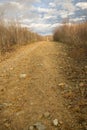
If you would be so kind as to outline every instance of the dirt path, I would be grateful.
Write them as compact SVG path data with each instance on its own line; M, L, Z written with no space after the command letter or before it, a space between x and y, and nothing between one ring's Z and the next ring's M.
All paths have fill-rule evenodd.
M13 56L9 59L0 63L0 130L29 130L30 126L37 122L41 122L46 126L47 130L77 130L77 125L74 119L73 114L72 116L66 106L66 104L63 97L62 98L62 94L60 91L59 84L64 82L68 82L68 86L70 84L66 79L62 71L62 65L63 61L66 57L66 54L64 50L64 47L60 44L50 42L46 43L47 42L43 42L41 43L37 43L33 45L28 45L24 47L20 50ZM53 119L58 119L59 123L59 124L56 128L52 123ZM49 114L49 119L47 118L42 115L48 112Z

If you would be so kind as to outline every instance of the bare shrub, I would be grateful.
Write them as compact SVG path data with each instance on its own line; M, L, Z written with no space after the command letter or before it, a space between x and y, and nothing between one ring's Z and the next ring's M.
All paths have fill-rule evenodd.
M72 45L72 50L71 54L73 57L74 58L80 58L81 55L81 57L83 56L87 56L87 22L84 22L79 24L74 24L68 25L70 24L65 24L62 26L56 28L54 32L53 37L54 41L57 41L62 42L67 44L71 47ZM76 55L73 55L74 54Z
M0 24L0 50L1 54L5 54L4 53L11 50L15 44L19 44L20 45L29 43L37 41L41 41L43 39L42 36L41 36L36 33L29 31L29 29L22 27L21 26L19 23L15 22L5 23L7 22L1 21Z

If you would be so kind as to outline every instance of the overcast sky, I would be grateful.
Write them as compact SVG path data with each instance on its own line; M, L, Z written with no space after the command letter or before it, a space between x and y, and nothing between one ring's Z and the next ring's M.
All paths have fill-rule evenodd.
M62 21L68 17L72 22L81 22L83 20L87 19L87 0L0 0L0 13L4 12L4 16L5 20L12 20L16 19L23 25L21 26L25 26L36 32L40 33L41 34L51 34L54 28L58 25L58 26L61 25Z

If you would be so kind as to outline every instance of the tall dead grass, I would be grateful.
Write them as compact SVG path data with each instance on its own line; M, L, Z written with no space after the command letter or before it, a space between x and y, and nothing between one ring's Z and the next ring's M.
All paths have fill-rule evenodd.
M75 58L77 57L79 58L85 56L87 56L87 22L82 22L84 23L76 24L72 24L70 25L66 23L62 26L58 27L55 29L53 37L54 41L57 41L62 42L68 44L71 48L72 46L72 51L71 55Z
M18 44L20 45L29 43L42 40L42 36L41 36L36 33L29 31L27 28L21 27L22 26L18 23L17 22L7 23L3 21L1 21L0 24L0 50L1 54L3 54L8 51L11 51L14 46L14 45Z
M77 121L82 130L86 130L87 129L87 125L84 124L87 124L87 119L85 115L86 115L87 107L86 101L87 97L87 68L86 70L87 62L87 22L82 22L84 23L69 25L70 24L65 24L62 26L56 29L53 36L55 42L56 41L63 42L65 44L66 48L65 50L69 59L67 63L66 61L65 68L65 69L63 67L63 75L65 70L65 73L66 79L73 83L73 85L70 89L70 93L68 87L68 91L63 95L67 102L67 104L69 100L69 105L70 109L69 110L73 113L74 113L75 118Z

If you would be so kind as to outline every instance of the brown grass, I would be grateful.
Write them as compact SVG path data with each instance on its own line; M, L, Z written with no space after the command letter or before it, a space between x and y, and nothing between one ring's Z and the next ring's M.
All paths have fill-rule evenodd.
M23 27L22 28L20 24L16 22L10 23L6 23L3 21L1 22L0 23L0 50L1 54L3 54L8 51L9 51L13 50L11 49L14 48L14 45L18 44L20 45L29 43L42 40L42 36L41 36L36 33L32 33L34 32L29 31L29 29Z
M82 130L86 130L87 129L87 125L85 125L85 123L87 124L87 115L86 117L87 109L87 78L86 67L85 67L87 64L87 22L82 22L84 23L70 25L68 24L63 24L63 26L58 27L55 29L53 37L54 41L58 41L63 43L66 44L66 48L67 56L72 60L69 62L70 68L69 70L68 66L65 72L66 76L66 77L69 81L73 83L75 85L70 89L71 90L64 93L63 94L64 100L65 98L68 104L69 101L68 107L71 113L74 113L75 117L77 121L80 125ZM67 72L69 73L67 76Z
M78 58L87 56L87 22L82 22L84 23L76 24L72 24L70 25L66 23L62 26L60 27L58 27L55 29L53 37L54 41L57 41L62 42L67 44L71 47L72 47L70 55L74 58Z

